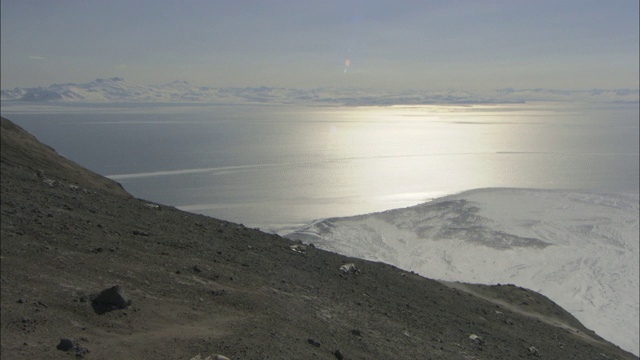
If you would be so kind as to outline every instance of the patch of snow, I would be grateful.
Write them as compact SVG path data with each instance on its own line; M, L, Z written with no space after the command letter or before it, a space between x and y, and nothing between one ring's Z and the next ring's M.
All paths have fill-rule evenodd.
M388 263L430 278L484 284L511 283L542 293L571 313L587 327L628 351L639 354L639 201L638 194L605 194L581 192L516 189L480 189L446 197L413 207L353 217L320 220L288 235L321 248L350 256Z

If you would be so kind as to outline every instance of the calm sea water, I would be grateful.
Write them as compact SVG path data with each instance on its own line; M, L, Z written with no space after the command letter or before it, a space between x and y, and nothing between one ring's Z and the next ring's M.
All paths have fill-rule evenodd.
M360 214L413 205L436 197L476 188L491 187L513 187L637 193L639 186L639 116L637 104L592 106L540 104L497 106L368 107L346 108L271 106L243 106L85 107L26 108L3 105L2 115L14 121L65 156L99 173L117 180L133 195L153 201L271 231L282 231L319 218Z

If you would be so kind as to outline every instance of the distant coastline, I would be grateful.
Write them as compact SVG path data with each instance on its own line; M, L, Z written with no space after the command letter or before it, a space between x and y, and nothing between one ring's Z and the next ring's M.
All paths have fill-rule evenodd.
M95 106L100 103L119 105L134 103L159 106L163 104L200 104L217 105L264 104L334 106L381 106L404 105L476 105L499 104L521 104L531 101L549 101L607 103L638 103L640 99L640 89L592 89L588 90L535 88L529 89L502 88L489 93L474 93L460 90L426 91L417 90L393 91L367 88L329 87L307 89L268 87L223 87L199 86L182 80L160 85L142 85L129 83L123 78L116 77L107 79L97 79L88 83L68 83L26 88L0 89L0 100L4 103L82 103Z

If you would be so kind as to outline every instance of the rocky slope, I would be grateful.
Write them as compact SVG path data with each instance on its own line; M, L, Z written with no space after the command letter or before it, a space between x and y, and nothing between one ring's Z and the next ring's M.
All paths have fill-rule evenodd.
M558 306L537 293L510 285L492 286L441 283L383 264L350 258L292 242L281 237L131 197L119 185L61 157L8 120L2 118L1 139L1 349L3 359L66 358L73 355L90 359L186 359L221 354L231 359L503 359L526 357L553 359L632 359L637 358L596 336ZM114 294L97 296L102 290L119 285ZM353 263L358 271L341 271L341 266Z

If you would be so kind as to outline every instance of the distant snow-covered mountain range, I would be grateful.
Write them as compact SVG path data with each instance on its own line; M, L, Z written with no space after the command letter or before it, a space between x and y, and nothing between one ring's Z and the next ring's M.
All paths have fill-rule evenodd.
M269 87L220 87L198 86L185 81L177 81L160 85L141 85L129 83L122 78L116 77L107 79L99 79L83 84L73 83L55 84L45 87L2 89L0 99L4 102L30 102L41 103L45 102L104 103L200 103L223 104L296 104L356 105L396 105L520 103L533 100L551 101L556 100L608 102L639 102L639 89L620 89L608 90L596 89L587 91L536 89L501 89L489 94L480 95L455 90L421 92L415 91L397 92L366 89L340 88L333 87L310 89L300 89Z

